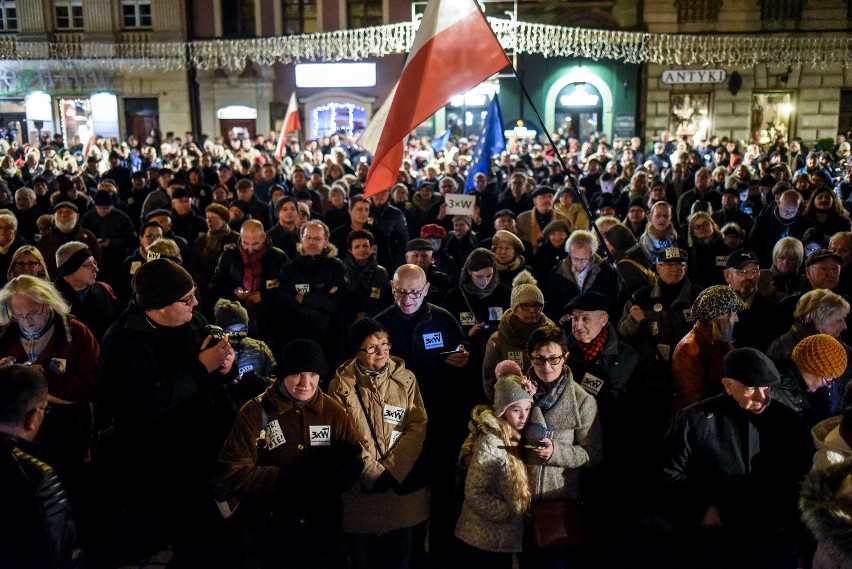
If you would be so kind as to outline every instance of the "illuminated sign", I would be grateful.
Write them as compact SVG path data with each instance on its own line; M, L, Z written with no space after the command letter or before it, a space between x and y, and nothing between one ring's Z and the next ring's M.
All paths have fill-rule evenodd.
M302 88L329 88L352 87L371 87L376 85L376 63L313 63L309 64L296 64L295 69L296 86Z

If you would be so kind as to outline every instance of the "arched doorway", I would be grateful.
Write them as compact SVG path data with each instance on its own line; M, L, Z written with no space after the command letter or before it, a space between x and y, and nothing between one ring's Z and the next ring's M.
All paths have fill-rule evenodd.
M602 99L597 89L589 83L573 83L564 87L560 92L556 100L555 123L557 130L561 129L571 137L581 140L588 140L603 131L603 110Z
M547 91L545 99L545 122L553 132L560 125L556 123L557 106L560 101L560 96L565 88L573 84L585 84L597 91L600 98L600 132L611 134L613 130L613 95L611 89L603 79L583 67L577 67L559 78L551 85Z

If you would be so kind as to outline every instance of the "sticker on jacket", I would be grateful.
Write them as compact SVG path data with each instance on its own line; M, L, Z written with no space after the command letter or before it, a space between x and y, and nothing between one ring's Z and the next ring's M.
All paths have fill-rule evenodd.
M371 287L370 298L373 299L380 299L381 295L381 289L378 287Z
M476 324L476 320L475 315L471 312L460 312L459 315L459 321L462 326L472 326Z
M435 333L423 334L424 349L428 350L433 349L440 348L444 347L444 345L441 332L433 332Z
M393 406L385 403L383 410L383 418L384 422L395 425L399 424L402 420L404 415L404 409L400 407Z
M330 446L330 425L309 425L310 446Z
M581 380L581 385L586 391L595 396L597 396L603 387L606 382L602 379L597 377L587 372L584 376L582 382Z
M129 271L130 275L135 275L136 271L141 267L142 263L141 261L133 261L131 263Z
M392 448L396 443L400 437L403 433L395 430L391 432L390 443L390 448Z
M508 359L516 363L523 369L523 351L507 351L507 359Z
M295 288L297 294L305 294L309 292L310 292L310 284L297 284L296 283Z
M489 320L496 321L502 320L503 312L503 307L489 307L488 310Z
M266 281L266 289L277 289L279 286L279 280L277 279L269 279L267 280Z
M654 321L649 321L648 324L649 329L649 333L653 336L655 336L659 334L659 326L658 322Z
M52 358L49 364L49 371L53 373L60 374L64 374L66 370L66 359L62 358Z
M278 420L276 419L267 424L265 431L265 439L267 443L267 448L271 450L285 443L286 441Z
M661 357L666 361L670 361L670 346L666 344L657 344L657 348L659 352Z

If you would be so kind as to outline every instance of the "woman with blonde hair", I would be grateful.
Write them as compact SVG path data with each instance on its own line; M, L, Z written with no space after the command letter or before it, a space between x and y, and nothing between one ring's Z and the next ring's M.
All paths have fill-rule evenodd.
M16 250L11 259L7 273L7 280L11 280L20 275L29 275L49 280L46 265L43 257L40 251L35 247L31 245L26 245Z

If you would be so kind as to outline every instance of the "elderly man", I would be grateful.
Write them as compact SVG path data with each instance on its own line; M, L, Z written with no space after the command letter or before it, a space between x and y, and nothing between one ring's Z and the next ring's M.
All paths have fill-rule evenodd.
M691 315L696 321L692 328L676 347L672 359L675 394L673 407L675 411L720 392L723 369L722 361L725 355L734 349L734 326L738 320L738 311L747 308L740 298L729 286L716 285L706 289L699 294L692 307Z
M761 215L757 217L749 235L749 243L751 247L757 254L762 264L770 267L772 263L772 250L776 242L783 237L790 236L801 240L806 230L813 225L812 221L802 216L800 212L803 199L798 191L790 189L781 193L777 207L773 211Z
M841 269L840 282L837 289L847 294L852 293L852 232L848 231L834 233L829 242L829 248L840 256L842 260L841 265Z
M339 317L340 305L346 294L346 271L342 261L334 256L333 249L329 244L329 229L322 221L312 220L301 226L301 239L297 255L284 265L280 275L278 292L279 312L286 320L287 324L282 334L284 341L300 338L313 339L323 346L327 359L335 362L341 347L336 336L341 332Z
M61 202L54 206L54 228L48 233L42 236L38 242L37 247L44 257L50 277L54 280L58 274L55 259L56 252L62 244L72 241L79 241L88 246L98 264L104 263L97 237L90 231L78 224L79 218L78 207L70 202Z
M427 414L438 419L428 422L424 452L428 452L432 484L430 552L440 557L450 552L455 518L453 503L454 472L459 446L465 437L464 426L471 402L457 394L472 392L470 381L479 382L475 371L465 369L471 356L465 346L465 336L459 323L449 312L425 301L430 286L421 267L407 263L397 269L391 282L394 304L377 315L375 319L386 328L392 345L391 354L402 358L418 380ZM447 389L453 389L454 396L447 396Z
M87 326L97 340L101 342L108 327L113 323L119 312L116 296L109 284L97 281L99 268L92 253L85 244L73 241L59 247L56 253L56 261L59 275L53 283L71 308L71 313Z
M721 372L724 392L688 407L677 414L665 441L664 492L679 546L676 556L686 559L694 567L742 568L794 566L798 532L798 492L801 479L810 468L814 447L809 431L796 414L785 405L773 403L771 393L780 380L776 367L764 354L752 348L740 348L726 355Z
M554 210L554 190L548 186L539 186L532 194L534 208L518 215L517 224L517 236L532 245L533 253L537 251L539 243L543 236L543 230L550 222L557 219L567 221L568 217Z
M425 273L430 286L426 300L432 304L439 305L452 287L451 280L447 274L437 269L433 264L434 246L428 239L413 239L407 243L406 248L405 259L406 263L419 266Z
M70 501L61 482L53 468L39 459L39 448L34 441L49 409L47 383L43 374L30 366L12 365L0 368L0 439L0 501L0 549L4 566L12 567L78 567L82 561L82 553L77 544L77 533L70 507Z
M241 227L238 247L222 251L212 279L213 291L216 297L240 301L247 309L250 319L249 335L265 342L275 350L279 320L276 313L278 289L281 270L289 259L285 253L272 245L265 233L262 224L258 221L253 219L245 222Z
M749 308L738 314L738 321L734 328L734 335L737 339L737 347L752 347L765 352L770 342L777 337L779 331L784 329L784 322L781 316L778 303L759 292L757 287L760 275L759 259L755 253L746 249L738 249L728 256L725 263L724 277L729 286Z

